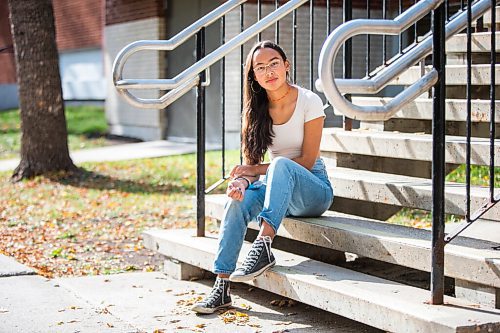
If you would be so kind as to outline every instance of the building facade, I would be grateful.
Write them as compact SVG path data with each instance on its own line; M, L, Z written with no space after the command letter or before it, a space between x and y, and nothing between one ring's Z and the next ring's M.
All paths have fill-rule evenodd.
M53 0L54 15L56 27L56 39L59 52L59 60L64 100L98 100L102 101L106 98L102 48L103 44L103 24L104 2L100 0L77 1L73 0ZM0 64L2 68L0 72L0 109L14 108L18 106L17 89L14 58L10 28L7 0L0 0L0 49L7 48L4 52L0 52Z
M192 90L164 110L150 109L140 109L132 106L119 96L112 82L112 65L119 51L129 43L142 39L154 40L169 39L198 19L220 5L224 1L194 0L91 0L86 1L68 0L53 0L56 23L57 42L60 54L60 66L65 100L105 100L106 115L111 134L150 140L166 139L182 141L194 141L196 136L196 90ZM289 15L279 22L279 42L296 66L296 84L315 90L309 71L311 62L313 63L313 81L317 78L317 63L322 44L327 36L327 14L325 1L314 1L313 59L309 58L310 14L309 4L297 10L297 57L292 60L292 15ZM141 51L131 56L124 67L123 78L171 78L195 63L195 37L171 52ZM230 147L239 148L241 117L241 58L239 47L226 57L224 85L226 91L225 110L225 137ZM221 110L221 64L216 62L210 70L210 84L207 88L207 141L220 144L222 115ZM12 53L0 51L0 64L5 70L0 71L0 95L16 96L15 67ZM12 44L8 21L7 0L0 0L0 49ZM353 72L354 77L364 77L366 63L365 46L361 43L354 43ZM224 37L226 41L237 35L241 29L240 12L237 8L226 16ZM217 22L206 29L206 47L208 54L221 45L221 24ZM257 21L257 2L252 0L245 3L243 26L248 27ZM331 30L342 22L341 2L331 1ZM366 17L366 1L353 1L353 17ZM158 97L166 92L154 91L131 91L137 96L147 98ZM340 119L327 109L326 126L340 126ZM274 10L275 1L262 1L262 18ZM262 32L262 39L275 39L275 25ZM382 40L374 37L370 48L379 49ZM381 52L372 52L373 63L380 63ZM254 42L256 38L244 44L244 56ZM339 60L336 65L336 73L342 74L342 64ZM381 17L381 10L372 10L371 17ZM390 39L387 48L393 49L397 46ZM16 106L17 99L6 107ZM10 99L1 97L0 103Z

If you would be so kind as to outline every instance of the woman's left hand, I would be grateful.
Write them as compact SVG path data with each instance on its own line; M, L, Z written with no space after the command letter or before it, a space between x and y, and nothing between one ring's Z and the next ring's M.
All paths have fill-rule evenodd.
M227 196L234 200L242 201L244 197L245 191L246 189L244 184L239 180L233 180L229 182L228 187L226 192Z
M256 176L255 167L256 166L250 165L236 165L232 170L230 173L230 177L234 179L235 178L242 176L252 176L250 177Z

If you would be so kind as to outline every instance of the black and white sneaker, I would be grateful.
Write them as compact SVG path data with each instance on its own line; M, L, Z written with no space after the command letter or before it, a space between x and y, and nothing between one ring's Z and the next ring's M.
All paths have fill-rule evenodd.
M229 280L235 282L242 282L251 281L261 274L266 270L274 265L276 261L271 251L272 238L268 236L263 237L260 237L255 240L241 267L231 274Z
M211 292L208 297L201 301L195 304L192 308L192 310L201 314L211 314L220 309L228 307L232 305L230 294L230 281L226 279L223 279L218 276Z

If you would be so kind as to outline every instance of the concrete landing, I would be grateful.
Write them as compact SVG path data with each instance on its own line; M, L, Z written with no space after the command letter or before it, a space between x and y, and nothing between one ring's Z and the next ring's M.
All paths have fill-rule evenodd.
M135 333L140 331L130 325L105 312L97 309L70 292L60 287L52 281L39 276L17 276L0 278L0 332L10 333L19 332L42 333L62 333L89 332L110 333L114 332L125 333Z
M205 297L210 291L214 280L192 281L179 281L158 272L60 278L51 280L38 276L19 275L0 278L0 333L7 333L134 333L152 333L215 332L219 333L292 332L308 333L319 332L354 333L382 333L379 330L301 303L291 303L277 295L242 284L232 284L233 307L227 312L204 316L197 315L190 310L191 303L200 297ZM4 271L13 274L27 272L26 267L16 263L13 259L5 257L0 264Z
M104 309L118 318L145 332L193 332L241 333L250 332L325 332L354 333L361 332L372 333L381 332L376 329L318 309L301 303L296 303L291 307L285 306L281 307L271 305L272 300L283 300L280 296L255 288L250 289L246 284L232 284L233 310L240 312L237 317L229 313L204 316L193 313L190 309L190 304L198 298L206 296L210 291L213 284L213 280L191 281L179 281L157 272L150 273L133 273L113 275L75 278L63 278L56 281L61 287L70 290L94 306Z

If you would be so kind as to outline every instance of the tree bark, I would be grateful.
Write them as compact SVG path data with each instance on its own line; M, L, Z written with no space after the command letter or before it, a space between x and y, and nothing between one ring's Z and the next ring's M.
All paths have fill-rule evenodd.
M17 80L19 91L21 126L22 135L21 142L21 160L19 165L15 170L11 179L15 181L54 171L74 171L76 168L69 155L67 140L67 132L59 67L58 51L56 45L53 9L51 0L8 0L11 26L15 52Z

